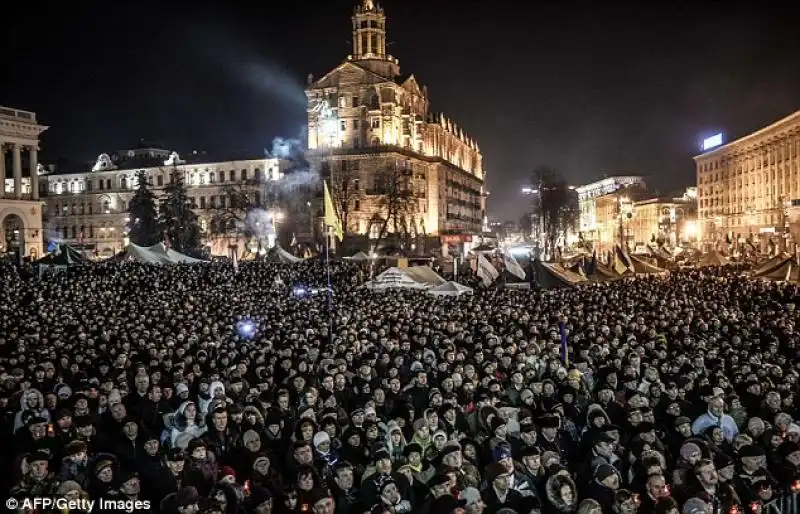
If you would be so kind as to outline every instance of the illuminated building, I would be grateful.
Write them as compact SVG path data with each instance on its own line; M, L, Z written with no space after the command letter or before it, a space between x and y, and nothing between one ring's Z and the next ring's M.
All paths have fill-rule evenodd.
M578 196L579 218L579 225L578 229L582 238L586 241L594 241L598 239L598 225L595 201L598 197L612 193L622 188L635 185L640 186L644 186L644 179L640 176L624 175L626 176L612 176L584 185L574 188Z
M39 137L49 127L38 124L35 113L7 107L0 107L0 254L14 252L17 257L28 257L35 259L42 255L43 234L42 217L42 203L39 199L39 175L42 168L38 161Z
M203 239L214 255L228 255L228 246L235 245L240 249L244 248L244 238L240 236L241 230L231 226L212 235L210 228L212 218L225 209L231 209L231 188L235 187L236 193L243 192L258 203L256 196L264 192L264 181L279 180L289 165L287 161L269 158L209 162L204 154L191 154L183 158L174 152L144 143L137 148L110 154L100 154L94 165L88 164L76 170L56 168L54 172L42 176L50 236L60 238L91 256L108 257L123 249L127 244L128 205L137 187L137 171L145 170L151 190L157 197L169 183L172 171L176 169L183 172L187 193L197 212Z
M787 117L744 137L710 150L694 158L697 170L697 190L700 237L705 241L740 241L750 239L753 243L760 241L761 251L766 250L767 243L771 238L777 245L783 245L787 214L786 209L793 201L800 198L800 181L797 176L800 163L800 110Z
M596 238L592 240L595 248L606 252L621 243L632 252L650 244L666 245L672 247L682 244L695 242L697 237L696 206L695 187L688 188L684 194L677 198L654 197L641 183L621 188L612 193L595 198Z
M377 177L391 173L404 176L403 186L413 191L414 200L406 211L403 222L406 230L431 236L449 235L455 242L481 232L485 209L484 172L481 154L477 143L451 120L430 110L428 91L413 74L401 75L399 61L387 53L386 17L382 8L370 0L364 0L355 10L352 19L352 52L341 65L316 80L309 76L308 91L308 147L313 158L320 161L325 176L330 177L333 197L338 197L337 205L342 205L341 197L347 189L348 198L344 199L346 210L346 232L374 236L378 230L374 220L385 215L386 194Z

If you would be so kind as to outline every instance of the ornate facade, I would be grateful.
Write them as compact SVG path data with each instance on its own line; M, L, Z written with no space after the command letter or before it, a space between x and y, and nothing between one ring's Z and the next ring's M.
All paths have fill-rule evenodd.
M794 200L800 199L800 115L798 111L789 116L753 133L695 157L697 173L698 202L700 233L703 240L710 241L717 240L760 239L763 246L771 239L778 243L784 240L787 224L787 209Z
M50 237L57 237L72 245L98 257L108 257L123 249L127 244L128 205L137 186L137 172L142 170L146 172L152 191L158 196L169 183L172 170L178 169L183 172L188 195L195 206L204 240L213 255L227 255L232 244L243 250L245 243L232 226L229 233L212 234L210 228L212 218L230 206L230 187L254 197L264 191L264 181L280 180L289 163L278 159L268 158L214 162L203 162L202 156L189 155L183 160L176 152L144 146L111 154L100 154L95 164L74 172L59 170L44 176L45 199Z
M42 168L38 161L39 137L48 127L38 124L35 113L6 107L0 107L0 253L12 252L20 256L35 259L42 255L43 230L42 219L42 203L39 199L39 178Z
M484 212L484 168L478 144L449 118L431 111L427 88L420 85L414 75L401 75L399 61L387 53L386 36L386 17L382 8L370 0L364 0L355 10L352 19L352 52L342 64L315 81L311 76L307 88L308 104L308 147L312 156L321 161L326 174L331 176L332 195L341 197L337 203L347 210L347 232L374 235L374 220L388 215L385 188L381 183L387 174L403 176L403 187L413 192L414 199L405 209L403 224L409 231L431 235L454 234L480 234ZM347 198L341 199L344 190Z

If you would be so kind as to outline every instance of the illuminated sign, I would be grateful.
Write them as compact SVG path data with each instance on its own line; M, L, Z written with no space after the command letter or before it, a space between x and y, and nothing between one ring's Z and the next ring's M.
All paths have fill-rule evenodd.
M719 133L714 135L703 140L702 147L703 151L705 151L714 148L723 144L723 137L721 133Z

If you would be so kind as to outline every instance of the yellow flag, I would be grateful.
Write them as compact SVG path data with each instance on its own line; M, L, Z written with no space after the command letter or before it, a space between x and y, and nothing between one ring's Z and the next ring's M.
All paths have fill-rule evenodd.
M324 191L324 222L326 226L330 227L336 237L341 242L343 238L343 230L341 222L335 211L333 202L326 181L323 181Z

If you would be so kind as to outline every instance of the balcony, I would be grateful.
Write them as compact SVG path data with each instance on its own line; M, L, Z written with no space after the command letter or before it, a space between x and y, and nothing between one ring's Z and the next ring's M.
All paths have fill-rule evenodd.
M32 112L28 111L0 106L0 117L7 119L13 119L19 121L30 123L36 123L36 114Z

